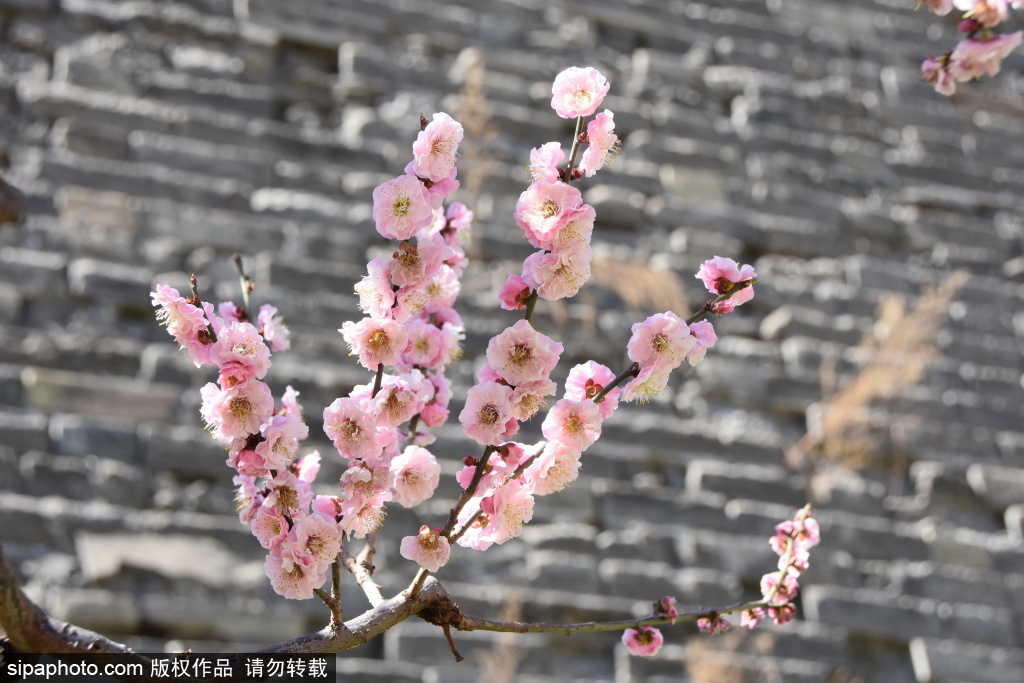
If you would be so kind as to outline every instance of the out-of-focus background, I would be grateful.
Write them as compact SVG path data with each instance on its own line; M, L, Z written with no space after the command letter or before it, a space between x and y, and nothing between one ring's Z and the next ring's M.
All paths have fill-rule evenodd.
M715 324L721 340L698 368L680 370L662 400L621 409L586 455L576 484L542 500L522 537L482 554L460 549L441 577L460 606L483 616L552 621L622 618L669 594L688 609L758 595L758 579L775 564L767 542L773 526L810 500L823 527L794 624L707 638L687 624L665 629L667 644L656 660L629 658L615 636L454 636L467 661L455 665L439 629L413 620L339 659L341 670L367 681L436 681L1019 682L1024 668L1024 387L1024 60L1018 51L998 75L943 98L919 80L919 61L956 45L956 23L915 9L915 0L461 0L234 0L0 0L0 174L25 192L29 217L21 227L0 227L0 539L36 598L54 615L150 651L169 646L214 652L262 646L322 627L327 615L319 601L291 602L274 596L262 571L263 551L234 514L226 455L201 429L198 388L213 376L195 368L154 320L148 294L158 282L185 289L191 272L209 299L239 299L232 254L240 251L258 286L254 302L276 304L293 331L294 350L274 355L273 388L297 387L325 462L321 490L330 493L342 466L318 428L323 407L368 377L347 354L337 327L358 314L352 289L369 258L389 248L371 227L371 190L407 164L421 112L448 111L466 126L457 195L478 217L459 309L468 327L465 362L453 372L456 417L487 339L518 318L496 308L496 289L530 251L510 214L526 183L529 149L554 139L568 146L572 128L549 109L551 80L568 65L596 66L608 77L622 155L580 188L597 211L595 277L576 300L539 307L536 326L565 343L564 368L591 358L621 369L630 324L667 308L684 315L707 300L694 274L701 261L720 254L757 266L756 299ZM451 476L472 449L453 421L436 433L445 475L438 499L413 512L391 507L376 564L386 594L403 588L414 568L397 557L397 541L423 523L440 524L457 490ZM365 608L359 591L348 583L346 614Z

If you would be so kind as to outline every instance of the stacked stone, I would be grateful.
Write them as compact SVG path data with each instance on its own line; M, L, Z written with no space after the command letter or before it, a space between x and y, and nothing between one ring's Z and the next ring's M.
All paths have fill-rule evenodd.
M943 99L919 80L919 60L952 47L956 28L906 3L857 4L833 0L630 0L416 0L0 0L0 174L24 191L30 216L24 226L0 228L0 539L50 613L152 652L167 634L201 652L262 646L322 627L323 605L277 599L262 572L263 552L232 512L231 470L200 424L198 387L210 379L172 345L154 321L148 295L156 281L184 288L193 271L209 299L239 299L231 253L242 252L257 284L256 300L276 305L293 330L294 350L275 356L272 387L298 387L315 435L322 408L368 377L349 357L337 327L358 315L352 288L380 244L370 218L371 189L403 168L422 111L459 113L461 91L481 62L491 127L475 152L487 163L459 170L464 181L485 166L476 203L478 260L467 273L459 309L467 323L466 360L452 379L463 396L488 337L509 323L494 296L506 273L530 251L510 221L530 148L572 133L546 112L551 78L568 65L593 65L609 76L622 154L594 183L583 182L584 199L598 210L594 245L599 254L679 276L694 307L705 300L692 272L714 254L734 256L758 268L758 298L718 325L720 342L697 371L681 377L662 401L621 409L585 457L580 479L563 493L543 499L522 538L480 554L462 550L440 576L464 610L492 617L513 604L523 620L564 622L636 615L665 594L691 609L757 595L759 577L775 563L766 541L774 524L810 499L823 530L795 624L707 639L688 625L666 630L668 644L654 661L628 657L615 635L501 637L485 633L455 634L467 662L454 664L436 627L411 621L340 659L340 670L368 681L477 680L515 671L521 681L761 680L1018 681L1024 660L1024 224L1019 77L1024 59L1011 54L1001 75ZM823 376L840 388L854 376L884 297L898 294L908 307L959 267L972 274L942 313L931 358L916 383L868 406L881 440L867 462L827 461L794 469L783 454L821 414ZM565 366L591 359L621 368L630 325L656 309L600 277L572 305L538 310L537 325L566 344ZM391 593L407 585L414 567L398 559L397 539L444 518L458 491L452 477L471 450L456 425L438 431L445 476L437 500L415 511L391 509L378 554L378 581ZM364 610L358 589L348 585L345 614ZM343 465L326 458L320 481L335 481Z

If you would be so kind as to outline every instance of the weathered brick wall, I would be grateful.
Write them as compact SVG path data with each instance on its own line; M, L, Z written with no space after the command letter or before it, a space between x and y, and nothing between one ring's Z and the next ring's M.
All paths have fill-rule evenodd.
M175 636L179 647L216 651L262 645L322 626L323 606L277 599L262 573L263 552L232 513L231 471L200 425L198 387L211 378L191 365L153 321L147 295L156 281L184 288L191 271L216 298L237 298L232 252L248 256L261 300L277 304L294 331L295 349L274 359L272 387L297 386L315 432L322 407L367 377L350 359L336 328L357 313L352 287L382 245L369 218L371 188L404 168L421 112L455 111L478 59L491 115L487 134L463 151L462 200L476 204L478 259L467 273L459 308L468 326L467 361L452 376L463 391L487 339L511 320L493 304L504 274L529 252L511 218L530 148L572 133L548 108L550 79L568 65L595 65L609 77L622 151L615 164L580 185L598 215L595 245L606 266L577 301L539 310L537 324L566 343L565 366L592 358L619 368L630 325L656 309L639 273L610 258L679 277L692 306L704 301L693 272L702 260L721 253L757 266L757 299L717 325L721 341L698 369L680 373L664 400L618 411L569 490L541 500L523 538L481 554L463 550L441 576L461 606L491 617L520 600L523 619L561 621L620 617L667 593L691 607L753 594L773 559L765 541L774 524L808 499L817 505L824 540L806 581L799 621L783 628L704 639L688 625L666 630L669 644L656 661L628 658L614 636L496 638L488 634L457 634L466 663L454 664L437 629L410 622L340 660L343 671L380 681L499 680L486 661L504 652L523 681L1019 681L1024 667L1021 614L1024 607L1024 237L1022 56L1012 54L1000 75L944 99L919 81L919 60L954 46L955 24L913 9L914 1L463 0L459 2L384 0L0 0L0 173L26 192L31 217L21 228L0 228L0 540L52 614L151 650ZM871 400L870 452L787 465L784 451L821 419L822 386L842 385L870 355L857 347L891 293L913 308L923 292L962 267L972 276L933 317L932 355L910 385ZM413 575L407 562L395 562L398 537L444 516L457 490L451 477L471 450L453 426L437 430L446 474L439 499L414 512L390 510L378 565L385 591L396 591ZM342 465L327 456L321 482L338 477ZM356 588L348 587L346 613L364 609Z

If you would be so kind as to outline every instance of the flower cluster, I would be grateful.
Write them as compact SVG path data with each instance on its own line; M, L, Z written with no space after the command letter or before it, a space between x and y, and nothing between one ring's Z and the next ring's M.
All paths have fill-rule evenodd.
M170 286L158 285L152 296L158 319L165 323L169 332L188 352L197 366L208 364L218 367L218 382L203 386L201 413L213 437L228 446L228 464L238 472L233 482L240 487L236 499L241 520L248 524L262 546L269 551L264 568L276 592L288 598L309 598L326 579L326 571L340 550L340 533L332 516L324 512L321 498L314 501L310 486L319 469L320 456L315 450L296 461L299 445L309 434L295 390L288 386L277 410L270 388L263 381L271 365L270 352L288 349L290 335L273 306L262 305L257 317L258 327L249 322L244 308L227 301L215 308L195 297L186 299Z
M1024 30L998 36L991 31L1008 18L1009 8L1022 8L1022 0L925 0L925 5L935 14L946 15L955 7L964 13L959 29L965 36L955 48L937 58L929 57L922 63L922 77L926 82L933 83L937 92L951 96L955 91L957 82L964 82L986 75L994 76L998 73L1003 59L1024 40Z
M798 578L808 567L810 549L820 542L819 524L811 515L810 506L806 506L797 512L792 520L785 521L776 526L776 533L768 542L779 556L778 571L764 575L761 581L762 599L747 606L737 605L722 609L726 612L742 609L740 625L753 630L768 616L779 626L792 620L796 610L794 603L799 589ZM663 642L663 636L656 627L639 623L636 628L626 629L621 640L630 653L637 656L655 657ZM696 624L699 630L710 635L723 633L731 628L731 624L719 610L713 610L696 617ZM651 620L667 621L673 625L679 618L675 597L667 596L654 603Z
M377 529L383 520L386 503L393 501L409 508L431 497L438 483L441 465L425 447L434 439L418 427L436 427L447 421L450 383L443 373L446 366L460 356L464 333L461 319L452 307L460 291L459 277L466 264L462 238L472 221L472 213L461 203L442 204L459 187L455 159L463 134L462 126L445 113L436 113L423 127L413 146L413 160L406 166L404 175L381 184L373 191L373 216L378 234L400 242L390 257L378 257L368 262L368 272L355 287L365 318L357 322L345 322L339 330L359 364L376 373L376 381L355 387L347 397L338 398L324 410L324 430L348 466L341 479L341 496L334 501L336 519L342 534L361 538ZM394 373L384 374L385 367L394 367Z

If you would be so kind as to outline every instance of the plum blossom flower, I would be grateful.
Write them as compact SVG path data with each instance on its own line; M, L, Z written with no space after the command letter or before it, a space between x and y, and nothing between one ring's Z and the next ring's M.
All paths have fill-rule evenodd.
M265 304L260 307L257 318L257 324L259 332L270 346L274 352L285 351L290 348L290 331L278 314L277 308L269 304Z
M314 589L322 585L326 578L325 574L316 571L316 566L307 559L294 557L293 553L283 548L283 544L278 544L271 552L266 559L264 569L275 591L281 596L291 599L308 599L312 597Z
M563 489L577 478L580 465L581 451L572 447L556 442L549 442L542 452L526 471L525 475L528 482L532 484L534 494L539 496L554 493Z
M238 385L222 389L210 382L201 389L202 400L201 413L214 438L225 443L257 433L264 422L273 414L274 403L270 388L265 384L257 380L251 380Z
M739 266L733 259L717 256L702 264L696 276L703 281L709 292L718 295L728 292L737 284L756 278L756 273L753 267L749 265ZM752 299L754 295L753 286L748 286L735 292L729 299L735 307Z
M592 205L582 204L569 211L564 225L552 239L552 250L559 250L569 249L579 244L590 244L596 212Z
M420 529L419 534L415 536L409 536L402 539L400 547L401 556L415 562L421 567L431 572L435 572L447 563L450 557L450 545L448 539L440 535L440 530L423 525Z
M355 459L362 459L377 455L381 450L383 438L374 419L364 411L357 400L350 398L338 398L324 410L323 416L325 433L344 457Z
M179 294L177 290L166 285L158 285L155 291L151 293L153 305L158 307L156 314L158 322L166 327L168 332L182 348L186 348L198 368L209 361L209 347L213 341L206 332L208 324L203 310Z
M752 629L756 628L764 618L765 612L763 608L755 607L742 611L740 625L745 628Z
M500 302L501 308L505 310L520 310L526 308L533 291L533 286L522 277L520 275L510 274L499 291L498 297Z
M532 519L534 507L534 497L530 488L517 479L507 482L490 495L481 498L479 504L480 513L457 542L464 547L480 550L485 550L494 544L501 544L521 534L524 524ZM474 517L470 506L466 506L459 517L459 524L466 524Z
M648 626L639 626L635 629L630 628L623 631L622 642L626 647L630 654L637 656L652 657L656 656L662 645L664 638L658 629Z
M953 0L921 0L921 4L925 5L929 11L939 16L943 16L949 13L953 7Z
M539 297L552 301L575 296L583 285L590 279L591 271L592 249L588 243L577 243L568 248L551 251L539 251L524 260L524 280L537 283L536 289Z
M353 355L358 355L359 364L372 371L376 371L379 365L394 365L408 346L408 335L403 325L391 319L365 318L357 323L346 321L340 330Z
M678 620L679 616L676 606L677 602L676 598L672 596L666 596L654 604L654 613L658 615L663 616L673 624Z
M615 373L607 367L592 360L571 369L565 384L565 398L581 401L594 399L609 384L616 378ZM603 402L597 404L602 419L608 419L617 407L622 388L616 387L604 396Z
M355 462L341 476L342 499L341 508L342 518L339 526L342 531L357 538L361 538L379 528L385 515L384 506L392 498L393 475L387 467L373 467L363 462Z
M368 272L354 288L356 293L359 297L359 308L368 315L374 318L380 319L392 317L392 309L395 302L395 297L388 274L391 263L391 259L380 257L368 262Z
M270 350L264 342L256 327L247 322L233 322L223 327L210 351L210 358L213 363L222 366L228 363L238 363L248 368L256 379L264 379L271 364L270 359Z
M547 142L539 148L532 149L530 155L531 164L528 169L533 177L533 182L554 182L561 179L559 166L566 158L559 142Z
M627 345L628 358L639 363L642 367L675 368L681 364L696 343L686 323L672 312L654 314L642 322L632 325L632 335Z
M312 498L312 493L309 483L300 479L293 473L289 471L281 471L267 483L268 492L263 502L264 507L289 516L293 521L307 515Z
M397 251L393 253L390 274L391 283L398 286L417 285L423 280L432 276L447 257L448 249L440 236L435 235L427 237L420 237L415 245L405 240L400 243Z
M375 420L378 426L389 427L397 427L410 419L421 410L433 392L431 387L422 384L423 376L416 371L416 380L411 376L398 377L385 374L379 392L369 401L368 410Z
M690 332L696 342L687 356L687 361L691 366L695 366L705 357L707 349L715 345L717 341L717 336L711 323L705 320L701 320L696 322L689 326Z
M557 389L557 385L549 379L521 383L514 388L510 402L512 406L513 415L516 420L523 421L531 419L545 403L543 399L554 394Z
M582 195L578 189L565 183L557 182L534 182L522 193L518 199L514 216L518 226L523 229L529 242L535 247L541 249L550 249L554 238L572 215L572 211L582 205Z
M463 138L463 127L448 114L442 112L433 114L432 120L419 134L413 145L414 162L413 171L416 176L435 182L445 180L454 167L458 148Z
M259 542L264 548L269 550L284 541L288 536L289 526L284 516L271 509L260 507L251 523L251 530Z
M530 323L524 319L495 336L489 341L486 353L488 364L507 382L513 385L545 380L554 368L563 349L563 345L534 330Z
M473 387L468 391L464 408L459 417L460 421L467 436L483 445L498 445L503 441L507 423L513 418L510 400L513 389L495 382L484 382Z
M999 71L1002 60L1024 40L1024 31L1018 31L1014 33L993 37L988 40L982 40L971 38L962 40L953 51L949 58L948 69L956 81L965 81L985 75L995 76Z
M621 395L621 400L628 401L637 401L643 404L666 390L671 367L658 367L653 365L641 369L636 377L626 384Z
M414 175L405 175L385 182L373 190L373 215L377 231L386 238L404 240L413 236L417 230L430 224L433 218L433 210L429 193L420 180Z
M291 551L293 557L312 563L318 573L324 572L336 558L340 551L341 539L337 525L330 516L317 512L298 520L288 533L287 539L283 542L284 549Z
M269 420L262 424L260 431L264 438L262 442L256 445L255 452L261 456L267 469L279 470L288 466L298 448L300 442L308 436L308 426L302 421L300 416L293 413L273 415Z
M618 136L613 132L614 128L613 113L606 109L588 123L587 132L588 146L582 157L579 168L588 177L592 176L615 156L618 151L620 145Z
M307 483L312 484L320 470L321 461L321 457L318 450L313 450L301 458L294 466L294 471L298 479Z
M404 507L411 508L423 502L432 496L439 482L441 468L435 457L426 449L415 445L405 447L401 455L392 460L390 467L394 474L393 499Z
M601 73L592 67L570 67L557 75L553 83L551 106L561 118L573 118L592 115L600 105L610 89L609 83Z
M542 425L542 432L546 439L583 451L595 442L601 433L602 419L598 406L591 401L579 401L563 398L550 409Z
M240 474L233 477L232 482L238 487L235 496L235 508L242 524L250 524L262 506L263 500L263 493L255 486L255 477Z
M731 628L730 622L716 612L712 612L707 616L698 618L697 623L698 629L711 635L715 635L723 633Z

